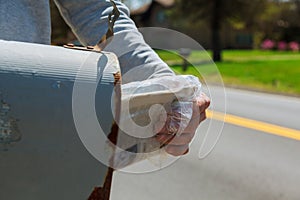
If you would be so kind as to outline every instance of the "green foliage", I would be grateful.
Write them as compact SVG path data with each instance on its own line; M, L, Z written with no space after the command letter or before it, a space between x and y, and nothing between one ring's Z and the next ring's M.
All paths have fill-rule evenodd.
M209 44L213 44L214 40L212 35L214 31L221 33L220 29L224 31L227 30L233 30L237 33L247 33L253 36L253 48L259 48L262 41L267 38L277 41L283 40L287 42L294 41L300 42L300 0L291 0L287 1L279 0L191 0L187 1L183 0L177 0L177 6L172 11L177 30L181 31L190 35L196 39L201 40L201 36L203 39L203 32L209 32L211 40ZM199 37L196 36L197 32L199 33ZM218 5L216 8L216 2Z
M296 94L300 95L300 86L299 88L300 80L299 76L300 70L300 59L298 60L258 60L233 62L227 61L223 63L219 63L217 64L224 80L225 84L240 87L246 87L279 93Z
M222 22L229 20L238 23L245 23L245 26L249 27L254 25L254 21L258 19L265 8L267 4L267 0L191 0L187 1L183 0L177 0L177 5L176 10L177 16L184 17L184 19L188 19L196 22L200 20L204 20L208 22L212 20L214 11L217 10L218 12L218 20Z
M282 93L296 95L300 95L300 53L288 52L249 50L225 50L223 53L224 58L223 62L216 63L217 66L222 76L225 85L237 87L248 88L277 93ZM204 75L206 81L214 82L217 73L212 66L213 64L209 62L203 62L205 60L211 60L206 56L205 52L199 51L193 52L191 58L193 63L202 62L204 63L194 66L190 66L187 72L183 72L181 68L181 59L170 52L166 52L158 51L159 55L163 55L163 59L172 66L172 69L179 74L191 74L199 76L199 70L203 76ZM202 79L204 77L198 77Z
M186 24L189 21L194 24L200 21L205 21L210 31L211 36L210 37L213 54L213 59L216 61L221 61L221 30L225 23L230 24L234 28L239 30L248 29L253 29L255 22L260 14L263 10L267 0L191 0L187 1L183 0L177 0L177 7L174 12L177 19L181 17L186 20ZM195 29L195 26L193 26L192 29Z
M269 38L278 41L283 40L288 42L296 40L300 42L300 20L299 22L300 14L300 0L291 0L289 1L268 1L263 13L260 16L259 20L256 20L256 33L260 34L262 39Z

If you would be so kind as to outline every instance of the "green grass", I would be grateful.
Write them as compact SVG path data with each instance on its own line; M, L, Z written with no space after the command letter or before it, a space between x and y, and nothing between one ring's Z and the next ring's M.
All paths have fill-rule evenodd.
M194 67L190 66L186 72L182 72L181 65L182 61L180 57L172 52L162 51L158 51L158 53L172 68L177 74L193 74L209 82L219 82L218 73L220 73L225 85L237 87L241 87L266 91L270 92L300 95L300 53L288 52L267 51L251 50L227 50L223 52L223 62L214 64L210 62L210 58L208 54L202 51L197 51L193 52L189 59Z

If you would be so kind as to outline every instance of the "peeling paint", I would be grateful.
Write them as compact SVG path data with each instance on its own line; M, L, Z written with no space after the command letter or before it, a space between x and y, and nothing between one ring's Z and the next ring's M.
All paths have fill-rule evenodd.
M3 100L1 98L0 103L0 147L4 147L1 149L7 150L8 145L15 143L21 140L21 135L17 125L17 120L10 116L11 106Z

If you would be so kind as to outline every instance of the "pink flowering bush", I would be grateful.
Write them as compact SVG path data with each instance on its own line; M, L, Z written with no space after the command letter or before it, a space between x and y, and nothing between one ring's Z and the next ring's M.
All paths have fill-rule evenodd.
M267 39L263 41L261 45L261 48L264 50L270 50L274 49L275 46L275 42L273 40Z
M283 41L279 41L277 44L277 49L280 51L285 51L287 48L287 43Z
M289 49L295 52L298 52L299 50L299 43L294 41L293 41L289 43Z
M281 41L277 42L273 40L269 39L267 39L263 41L261 45L261 49L266 50L274 50L276 49L280 51L290 50L296 52L300 51L300 44L296 41L292 41L288 43L284 41Z

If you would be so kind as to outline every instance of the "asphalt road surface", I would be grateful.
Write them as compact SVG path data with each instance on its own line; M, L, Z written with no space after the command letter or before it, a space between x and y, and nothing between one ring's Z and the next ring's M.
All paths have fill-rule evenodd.
M203 159L199 159L199 150L205 134L210 126L210 133L221 128L223 123L218 118L213 116L200 126L198 134L193 143L189 154L181 158L170 166L154 172L141 174L133 174L121 172L116 172L114 176L112 195L112 200L128 199L133 200L219 200L275 200L279 199L300 200L300 140L300 113L300 99L296 98L230 89L226 89L227 101L227 112L230 116L225 123L219 141L211 153ZM222 88L211 88L212 95L212 110L224 113L222 94ZM148 160L138 165L149 165Z

